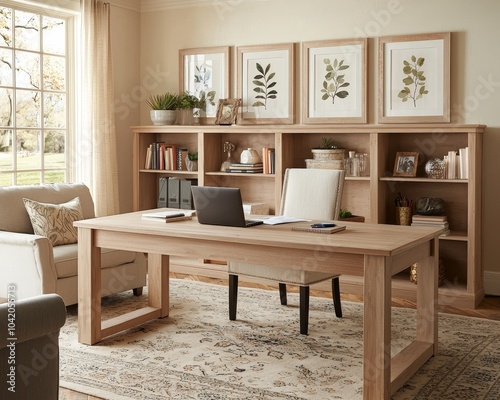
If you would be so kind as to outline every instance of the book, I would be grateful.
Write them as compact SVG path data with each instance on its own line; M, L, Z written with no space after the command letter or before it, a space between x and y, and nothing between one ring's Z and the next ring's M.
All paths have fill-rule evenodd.
M259 162L250 164L240 163L234 163L230 164L231 168L242 168L263 167L263 163L262 162Z
M293 232L294 231L310 232L314 233L331 234L337 232L342 231L346 229L346 226L342 225L338 225L334 227L318 228L314 228L310 226L295 226L291 228Z
M229 168L225 170L227 171L225 172L230 173L261 173L264 171L261 169L256 170L240 169L233 169Z
M411 223L411 226L432 226L439 227L448 228L449 226L448 222L439 222L423 221L419 221L417 222L415 221Z
M412 216L412 220L415 221L426 221L443 222L447 221L447 216L445 215L440 216L436 215L424 215L416 214Z
M168 211L150 212L141 214L142 219L155 221L160 222L172 222L177 221L188 220L192 219L193 212L182 212L174 210Z

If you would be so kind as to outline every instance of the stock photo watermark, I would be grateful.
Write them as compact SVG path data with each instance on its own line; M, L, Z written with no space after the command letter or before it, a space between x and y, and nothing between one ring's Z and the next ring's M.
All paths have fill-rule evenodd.
M7 344L6 346L8 350L6 362L8 366L8 370L6 378L7 380L7 390L10 392L15 393L16 389L16 344L17 340L16 335L16 284L9 284L7 288L7 304L8 308L7 313L7 330L6 334Z

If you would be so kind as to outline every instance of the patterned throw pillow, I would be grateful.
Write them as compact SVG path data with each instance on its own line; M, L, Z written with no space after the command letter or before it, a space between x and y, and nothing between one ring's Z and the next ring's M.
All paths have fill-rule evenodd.
M77 197L63 204L55 204L43 203L24 198L23 199L24 204L29 216L35 234L45 236L51 241L53 246L75 243L77 242L77 228L73 226L73 222L83 219L83 213L80 204L80 199Z

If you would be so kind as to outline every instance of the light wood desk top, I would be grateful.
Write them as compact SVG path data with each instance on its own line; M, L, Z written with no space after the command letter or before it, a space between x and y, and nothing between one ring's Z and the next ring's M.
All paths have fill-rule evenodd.
M298 269L364 276L364 399L388 399L428 358L437 353L437 290L438 228L397 226L341 222L347 226L346 230L331 234L291 231L292 224L274 225L261 225L249 228L238 228L202 225L194 220L165 223L141 219L142 212L138 212L75 222L79 232L79 339L81 343L94 344L104 337L152 319L168 315L168 255L188 255L201 258L249 262ZM101 324L100 292L100 247L130 250L148 253L148 286L149 308ZM416 338L407 348L391 359L390 350L391 324L391 277L415 263L419 266Z

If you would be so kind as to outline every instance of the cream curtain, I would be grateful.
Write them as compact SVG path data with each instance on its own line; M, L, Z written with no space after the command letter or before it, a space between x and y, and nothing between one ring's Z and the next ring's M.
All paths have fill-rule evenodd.
M83 17L82 22L82 69L81 73L83 86L81 90L82 95L80 132L78 133L76 146L77 150L77 178L88 185L91 190L95 204L97 217L119 213L118 188L118 173L116 147L116 139L114 113L114 98L110 33L110 5L101 1L91 0L82 0Z

